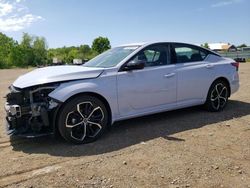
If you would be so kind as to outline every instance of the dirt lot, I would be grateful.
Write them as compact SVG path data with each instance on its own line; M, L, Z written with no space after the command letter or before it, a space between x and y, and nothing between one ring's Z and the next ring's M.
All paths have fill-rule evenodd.
M154 115L116 123L109 133L93 144L76 146L68 144L62 140L54 139L49 137L30 140L14 138L10 140L5 134L4 121L5 114L3 108L5 99L1 98L8 92L7 87L18 76L29 70L0 70L0 117L1 121L0 134L0 187L120 187L222 187L243 187L250 188L250 63L240 65L241 88L239 92L231 97L228 106L222 113L211 113L204 111L197 107Z

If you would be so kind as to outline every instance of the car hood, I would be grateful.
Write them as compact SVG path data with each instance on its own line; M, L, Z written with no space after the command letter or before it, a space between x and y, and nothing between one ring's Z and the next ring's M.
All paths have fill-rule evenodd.
M49 83L66 81L84 79L96 78L102 73L104 69L102 68L96 68L80 66L71 66L65 65L67 66L54 66L36 69L26 74L19 77L18 78L13 84L14 87L21 88L26 88L32 86Z

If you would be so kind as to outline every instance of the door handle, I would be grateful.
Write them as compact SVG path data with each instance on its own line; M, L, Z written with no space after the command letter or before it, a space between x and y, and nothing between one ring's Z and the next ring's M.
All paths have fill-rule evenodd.
M214 67L215 66L211 64L207 64L206 67L207 68L209 69Z
M163 76L166 78L169 78L175 76L175 73L169 73Z

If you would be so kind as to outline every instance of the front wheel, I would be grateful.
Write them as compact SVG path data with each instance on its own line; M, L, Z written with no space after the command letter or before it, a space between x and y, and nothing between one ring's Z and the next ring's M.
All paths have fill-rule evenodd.
M216 81L215 81L211 86L208 93L207 99L205 105L206 109L209 111L215 112L220 111L224 109L228 101L229 94L229 90L228 86L224 81L220 80Z
M108 113L106 108L104 104L98 98L90 96L82 95L83 96L78 96L68 101L62 108L59 115L58 120L58 128L60 133L62 137L71 142L76 144L80 144L92 142L99 138L105 131L107 127L108 121Z

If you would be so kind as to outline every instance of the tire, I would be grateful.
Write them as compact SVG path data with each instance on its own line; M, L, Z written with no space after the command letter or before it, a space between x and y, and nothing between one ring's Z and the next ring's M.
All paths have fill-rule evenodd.
M216 112L221 111L224 109L228 102L229 92L229 87L227 83L225 81L221 80L214 81L210 88L208 93L205 105L206 110L213 112Z
M81 144L93 142L103 135L107 128L108 124L108 112L105 106L102 101L95 97L86 95L81 95L73 98L68 101L62 108L59 113L58 120L58 128L61 136L66 140L72 143L77 144Z

